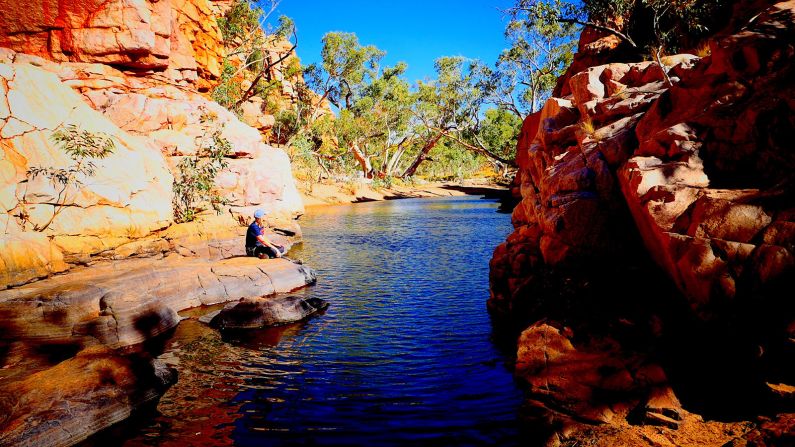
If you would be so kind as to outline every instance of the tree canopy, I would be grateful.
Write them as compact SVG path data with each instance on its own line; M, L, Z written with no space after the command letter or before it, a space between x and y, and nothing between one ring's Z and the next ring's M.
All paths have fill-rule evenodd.
M470 173L478 165L489 165L499 174L506 175L515 164L515 146L522 123L528 114L538 111L550 94L558 78L572 61L576 35L582 22L589 19L590 9L584 12L561 0L517 0L505 32L507 47L493 66L459 56L444 56L436 59L434 77L412 83L406 77L407 64L401 62L391 66L381 65L386 52L372 45L362 44L353 32L329 32L322 39L321 61L302 68L303 82L296 86L297 102L293 109L278 111L272 133L274 141L285 144L294 160L302 160L320 167L319 177L358 171L361 177L376 179L397 177L411 178L417 175L456 176L464 165ZM221 24L225 39L243 43L256 22L262 25L263 11L252 7L244 0L237 0ZM294 23L285 17L273 35L297 37ZM258 72L257 53L245 57ZM239 105L251 92L246 92L230 102ZM225 73L240 69L225 66ZM333 115L323 110L331 104Z

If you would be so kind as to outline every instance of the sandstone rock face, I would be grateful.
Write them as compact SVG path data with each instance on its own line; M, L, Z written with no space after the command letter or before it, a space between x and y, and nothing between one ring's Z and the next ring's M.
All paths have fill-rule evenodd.
M3 254L5 266L3 286L18 284L51 273L65 270L63 253L75 252L75 237L82 240L80 251L95 253L114 246L135 236L144 236L170 225L173 219L170 202L172 177L161 151L151 140L128 134L86 104L82 98L53 74L27 63L0 64L0 92L7 107L0 120L3 151L2 168L3 172L0 217L6 236L3 243L10 249ZM80 184L73 183L66 188L41 176L33 178L27 174L32 167L68 169L75 164L52 138L54 131L69 125L77 125L80 129L112 137L116 148L109 157L95 161L95 176L78 178ZM52 218L52 222L42 233L33 231L34 227L44 227Z
M290 291L314 282L314 271L285 260L265 261L244 257L244 233L255 208L269 211L269 238L289 248L301 235L295 220L304 210L285 153L262 142L274 116L263 114L254 117L255 128L244 124L232 113L204 97L220 82L226 51L216 19L222 15L230 2L205 0L46 0L29 3L0 0L0 196L0 400L0 445L70 445L129 416L134 411L153 403L175 379L174 372L150 360L147 347L178 324L180 309ZM179 161L199 153L216 131L232 145L227 168L216 177L216 192L229 202L219 215L205 211L195 222L176 224L172 212L172 186ZM66 187L32 171L43 169L67 175L78 163L52 135L72 125L98 138L113 140L114 152L106 158L92 160L93 174L79 174Z
M126 67L136 70L163 70L173 82L194 83L200 77L205 84L220 77L220 61L225 54L220 33L209 0L78 0L47 0L31 3L3 0L0 4L5 16L0 23L0 46L62 62L94 62Z
M262 207L283 219L295 218L303 213L303 206L291 174L289 161L284 152L262 143L275 119L260 108L250 120L256 128L244 124L233 114L201 95L219 83L226 50L217 22L230 3L205 0L90 0L72 1L48 0L32 4L0 0L4 15L0 22L0 47L0 91L5 99L0 107L0 220L10 251L2 257L8 269L2 276L0 288L17 285L100 258L164 252L162 237L153 234L173 224L171 197L172 173L182 158L193 155L218 128L233 147L228 169L217 176L217 193L229 202L228 210L236 219ZM69 168L74 163L52 138L53 131L74 124L84 131L112 137L117 149L113 155L96 163L96 174L65 190L41 176L31 181L30 168ZM21 234L46 227L47 240L25 245ZM291 50L273 42L274 56ZM284 78L282 66L275 66L270 75Z
M128 417L143 406L154 403L176 379L176 372L150 360L143 345L174 328L181 321L177 312L190 307L251 298L292 291L315 282L315 273L310 269L283 259L265 260L235 257L215 261L172 254L161 259L143 259L108 262L12 289L0 291L0 349L3 353L0 389L0 445L68 446L75 443ZM286 306L272 315L287 318Z
M327 307L328 303L318 298L305 299L298 296L289 296L285 297L265 298L244 298L237 302L229 304L209 321L210 326L222 329L253 329L286 324L303 320Z
M0 325L3 329L2 340L20 342L32 341L48 344L69 343L84 338L92 339L112 348L120 348L138 344L164 333L179 323L178 311L193 307L293 291L316 281L312 269L281 259L263 261L256 258L232 258L215 261L172 254L160 260L143 259L119 261L95 266L20 287L0 292Z
M795 2L782 2L758 8L752 22L711 42L712 56L677 55L663 59L674 86L668 86L660 66L652 62L587 66L565 77L564 97L550 99L540 113L527 118L518 149L521 201L512 214L515 230L492 257L490 312L523 328L532 325L520 337L517 373L530 384L538 408L563 420L557 435L565 440L561 426L578 421L636 427L623 433L638 440L643 426L688 427L724 432L697 445L722 445L747 432L738 408L706 382L732 383L734 402L743 401L760 413L788 408L777 384L792 382L792 331L795 315L789 295L795 283L795 246L792 169L795 163L791 146L795 121L794 73ZM664 443L605 437L618 445L686 445L669 433ZM718 427L700 422L699 415L717 411L737 424ZM649 411L647 401L661 391L669 403L661 411ZM702 403L721 401L720 410ZM610 433L593 429L594 437Z
M143 246L151 247L150 240L163 241L156 233L172 224L172 171L183 157L195 154L215 130L220 129L235 151L227 169L215 179L220 194L227 198L232 213L249 219L254 209L263 208L285 221L303 214L303 206L291 174L289 159L284 152L264 144L261 135L225 109L197 94L146 79L131 78L108 66L92 64L56 64L26 55L6 52L0 65L3 82L0 89L6 99L7 111L0 110L0 131L3 137L2 180L0 219L7 236L3 243L15 249L3 253L3 261L7 267L0 286L18 285L66 269L68 264L83 264L99 256L139 255ZM80 129L112 137L116 147L111 157L96 161L95 175L64 191L42 176L30 181L28 171L31 167L67 168L75 164L52 138L53 131L69 124L78 125ZM49 237L34 244L22 244L17 241L30 239L35 226L44 226L57 210L57 215L43 233ZM235 229L237 223L230 219L218 223Z

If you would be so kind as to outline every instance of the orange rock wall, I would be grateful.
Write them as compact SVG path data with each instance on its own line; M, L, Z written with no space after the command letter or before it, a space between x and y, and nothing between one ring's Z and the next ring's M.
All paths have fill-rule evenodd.
M21 2L14 0L1 0L0 5L3 15L0 21L0 46L22 53L30 54L61 62L79 62L102 63L137 71L163 70L171 81L188 84L198 83L198 88L207 89L220 76L220 62L225 53L221 36L210 0L38 0L31 2Z

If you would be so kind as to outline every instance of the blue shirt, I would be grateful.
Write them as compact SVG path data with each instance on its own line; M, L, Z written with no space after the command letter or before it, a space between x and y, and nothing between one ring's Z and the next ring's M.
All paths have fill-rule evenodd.
M246 247L250 247L263 246L264 244L257 240L257 237L263 234L263 228L254 221L248 228L246 238Z

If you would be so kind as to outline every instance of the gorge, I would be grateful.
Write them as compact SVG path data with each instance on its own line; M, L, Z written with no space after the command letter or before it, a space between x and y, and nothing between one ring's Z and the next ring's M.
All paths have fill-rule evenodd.
M247 2L220 0L0 0L0 226L0 446L328 444L332 445L795 446L795 304L795 214L793 188L795 125L795 1L724 0L700 40L681 43L678 51L638 49L631 37L654 37L646 0L606 3L635 6L597 26L579 28L577 49L540 109L523 117L513 162L484 141L508 142L515 116L479 115L484 103L473 100L477 70L460 58L440 58L439 79L410 92L400 64L356 72L337 81L300 66L289 32L269 32L260 22L230 35L230 21ZM460 163L452 189L465 191L463 172L475 177L477 163L504 172L516 163L511 220L493 200L470 197L418 199L305 208L304 183L334 181L358 202L441 193L414 173L421 162L429 173L445 163ZM234 311L279 301L302 305L331 303L303 310L315 319L269 329L235 330ZM246 258L242 239L256 209L267 210L267 237L288 249L290 260ZM379 51L344 33L329 34L377 67ZM207 194L180 203L180 192L192 181ZM476 133L481 120L499 124L497 135ZM304 75L325 82L327 90L307 90ZM395 181L403 196L374 191ZM209 179L194 177L185 166L213 171ZM334 163L355 165L354 174L333 172ZM368 139L386 139L383 154L368 146ZM227 313L207 326L208 314L227 306ZM412 120L425 123L421 129L394 130ZM302 157L312 161L314 170L297 172ZM518 7L563 3L517 0ZM342 87L361 75L372 83ZM436 101L409 105L415 94ZM385 120L388 132L381 132L372 116ZM241 52L253 34L257 48ZM350 186L367 185L372 197ZM271 318L257 314L256 326Z

